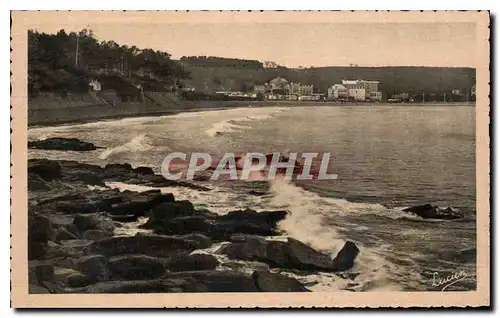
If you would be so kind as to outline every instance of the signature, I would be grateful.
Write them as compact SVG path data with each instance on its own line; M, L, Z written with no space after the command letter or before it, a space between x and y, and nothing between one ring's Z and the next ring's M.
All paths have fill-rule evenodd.
M432 286L435 287L441 287L441 291L443 291L450 286L460 281L465 280L467 277L466 271L462 270L463 271L453 272L449 275L445 277L440 277L438 272L434 272L433 274L432 281Z

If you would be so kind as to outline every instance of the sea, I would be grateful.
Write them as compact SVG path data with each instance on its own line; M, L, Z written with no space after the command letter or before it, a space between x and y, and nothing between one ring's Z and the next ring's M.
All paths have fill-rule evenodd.
M299 272L283 271L286 275L297 278L313 291L425 291L440 290L445 286L438 281L459 272L462 279L446 287L449 291L476 290L476 214L475 105L351 105L321 104L321 106L279 106L245 107L181 113L176 115L130 118L62 126L29 128L29 139L42 139L50 137L74 137L93 143L103 148L89 152L29 150L29 158L64 159L102 165L109 163L129 163L133 166L149 166L159 173L162 161L171 152L205 152L218 155L228 152L330 152L330 170L339 176L336 180L250 182L246 181L202 181L211 191L204 192L182 188L162 188L163 192L172 192L179 199L189 200L199 207L223 214L233 210L249 208L259 211L266 210L287 209L291 214L278 225L283 234L279 239L294 237L318 250L334 257L348 239L361 249L354 267L346 273ZM429 220L401 211L406 207L427 203L460 210L466 218L458 220ZM140 191L151 188L113 182L110 187ZM134 235L134 224L126 226L119 235ZM213 253L215 248L204 252Z

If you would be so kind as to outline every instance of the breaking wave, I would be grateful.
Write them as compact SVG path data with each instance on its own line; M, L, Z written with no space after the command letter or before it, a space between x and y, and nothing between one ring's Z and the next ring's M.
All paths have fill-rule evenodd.
M146 134L142 134L137 136L133 138L128 142L124 144L112 148L106 149L99 154L99 159L104 160L108 158L109 156L114 155L119 153L130 152L142 152L150 150L154 146L152 146L150 138Z

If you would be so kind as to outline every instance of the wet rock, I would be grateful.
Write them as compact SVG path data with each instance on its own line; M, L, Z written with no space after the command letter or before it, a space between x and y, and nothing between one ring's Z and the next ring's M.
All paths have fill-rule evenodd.
M50 181L59 178L61 174L61 166L57 162L46 159L30 159L28 162L28 171L29 175L37 175L42 179L46 181Z
M222 271L212 270L210 271L187 271L167 274L169 278L173 278L192 279L201 287L200 291L207 292L256 292L260 291L255 284L251 274L235 271Z
M153 257L142 255L127 255L123 256L119 256L111 258L108 265L113 277L125 280L136 280L155 279L164 275L165 273L164 261L155 257Z
M152 168L148 167L143 167L141 166L134 169L134 170L137 174L152 175L154 174L154 172Z
M258 270L260 271L254 271L252 275L255 284L260 291L265 292L308 292L309 290L303 286L300 282L293 278L285 276L281 274L276 273L272 273L268 271Z
M176 218L185 217L198 216L203 217L207 216L211 217L216 215L208 212L199 211L195 210L193 204L189 201L173 201L173 196L171 202L165 202L154 207L149 215L148 221L144 224L143 228L157 229L162 232L169 232L167 231L162 231L164 228L169 227L172 220ZM187 233L185 230L179 230L183 233Z
M145 216L151 209L160 204L166 202L173 202L175 197L171 194L163 194L159 191L154 190L140 193L134 193L127 197L124 202L114 204L110 206L109 212L113 215L128 215Z
M88 214L98 212L99 210L95 203L91 202L86 199L81 200L73 201L61 201L56 203L56 209L61 212L69 214Z
M245 234L265 236L277 235L279 233L276 229L277 222L285 218L287 213L284 211L273 211L257 212L252 210L234 211L226 215L217 215L208 211L187 209L183 210L174 210L173 215L186 214L193 214L191 215L171 218L167 209L157 210L153 210L151 219L143 226L146 228L152 228L155 233L174 235L181 235L191 233L199 233L207 236L215 240L227 240L234 234L240 233Z
M47 217L43 216L33 213L28 213L28 259L31 260L39 258L45 253L49 239L51 238L53 229L50 221Z
M248 192L248 194L256 196L262 196L267 194L267 192L263 191L252 190Z
M109 232L113 232L116 226L112 220L103 213L93 213L95 214L83 215L76 215L74 218L74 223L79 230L83 232L89 230L100 230Z
M234 259L247 260L249 261L267 259L267 245L266 241L264 237L245 235L247 236L239 235L234 235L230 238L233 243L222 247L219 251L219 253L224 254Z
M185 278L187 279L165 279L151 280L129 281L114 281L102 282L83 288L69 290L68 292L75 293L88 293L92 294L103 293L154 293L195 292L200 291L193 279Z
M99 240L113 236L113 232L101 230L86 230L83 234L83 238L86 240L92 240L94 241Z
M39 149L54 150L87 151L91 151L97 149L93 143L82 141L76 138L69 138L53 137L55 138L50 138L43 140L28 141L28 148Z
M343 247L338 253L336 257L334 258L333 263L333 269L336 271L344 271L349 269L354 266L354 262L356 258L359 253L358 247L352 241L347 241Z
M138 216L136 215L111 215L110 217L113 221L126 223L131 222L135 222L138 220Z
M36 174L29 174L28 177L28 190L31 191L47 191L51 189L51 188L50 184L46 181L44 180Z
M204 246L197 242L189 240L185 240L177 237L157 235L139 235L131 237L113 237L93 242L89 247L89 254L102 254L107 256L111 256L131 254L141 254L158 257L168 257L176 253L190 253L196 249L205 248L209 246Z
M193 254L181 254L173 256L166 261L165 265L167 269L173 272L188 271L208 270L212 270L216 268L219 264L218 260L212 255L206 254L200 254L197 253Z
M307 270L322 269L326 270L330 270L334 269L331 257L327 255L317 251L303 243L297 240L289 237L286 246L288 257L289 262L293 264L294 268Z
M453 210L451 207L444 209L440 208L437 206L429 204L414 206L407 208L403 209L403 211L412 213L417 215L423 218L440 219L452 220L453 219L460 219L464 217L463 214L458 211Z
M29 283L33 285L44 286L44 281L52 281L54 276L54 266L48 263L41 261L32 261L28 263L28 273Z
M29 294L49 294L50 292L49 290L44 287L43 287L36 285L31 285L30 283L29 288Z
M75 267L78 271L86 275L91 278L95 282L100 281L104 281L109 280L111 276L110 272L108 268L108 261L104 256L100 255L90 255L92 256L87 256L74 260Z
M58 244L54 242L49 241L45 252L42 258L45 259L49 259L63 257L79 257L84 255L87 245L68 245Z
M264 262L274 267L304 270L342 271L352 267L354 260L359 252L355 244L351 242L347 242L343 249L338 253L337 257L333 260L327 255L320 252L293 238L288 238L287 242L281 241L267 241L260 237L239 235L232 238L233 242L221 248L217 253L224 254L233 259Z
M67 240L80 239L79 234L78 236L77 231L73 231L76 230L70 226L65 226L58 228L55 232L54 241L59 242L65 240Z
M188 234L180 236L179 236L181 239L194 241L198 243L201 246L206 246L208 247L212 245L213 243L211 239L206 236L202 234L196 233L190 233L192 234Z
M67 277L66 283L68 287L75 288L87 286L93 283L94 280L90 277L89 276L82 273L77 272L72 274Z

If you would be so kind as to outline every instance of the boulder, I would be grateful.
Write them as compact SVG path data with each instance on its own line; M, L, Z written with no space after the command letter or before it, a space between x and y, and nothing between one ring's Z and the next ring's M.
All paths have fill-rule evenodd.
M164 262L159 258L142 255L125 255L110 258L108 265L113 277L124 280L143 280L159 278L165 274Z
M74 261L75 267L78 271L88 276L94 282L105 281L109 280L111 276L110 272L108 268L108 261L104 256L100 255L90 255L92 256L87 256L79 258Z
M42 140L28 141L28 148L39 149L55 150L78 151L91 151L97 149L95 145L92 143L82 141L76 138L71 138L53 137L55 138L50 138Z
M202 234L196 233L190 233L192 234L188 234L180 236L179 236L181 239L194 241L198 243L200 246L204 246L208 247L212 245L213 243L211 239L206 236Z
M90 229L92 230L86 230L83 234L83 238L86 240L92 240L94 241L99 240L113 236L113 232L101 230L94 230Z
M74 225L75 224L71 224L68 226L63 226L55 230L54 241L59 242L63 240L69 240L78 239L80 238L77 231L75 231L75 229L70 225Z
M343 247L338 253L336 257L334 258L333 263L333 269L336 271L344 271L349 269L354 266L354 262L356 258L359 253L358 247L352 241L347 241Z
M136 215L110 215L110 217L113 221L120 222L124 223L135 222L138 220L138 216Z
M41 261L30 261L28 264L28 273L29 283L33 285L44 286L44 282L48 281L52 281L54 277L54 266L49 263Z
M53 234L53 230L52 225L50 221L47 217L34 213L28 213L28 260L32 260L40 258L46 251L48 242Z
M359 252L355 244L351 242L347 242L334 260L327 255L320 252L293 238L288 238L287 242L281 241L268 241L261 237L250 236L246 235L240 235L231 237L233 242L220 248L217 253L224 254L233 259L263 262L273 267L297 269L302 270L339 271L343 271L348 269L353 266L355 259Z
M407 208L403 209L403 211L412 213L417 215L423 218L440 219L452 220L453 219L460 219L464 217L462 213L454 210L450 207L443 209L437 206L429 204L414 206Z
M30 283L29 288L29 294L49 294L50 292L47 288L36 285L31 285Z
M73 244L68 246L68 242L76 243L74 242L82 240L69 240L67 241L61 241L61 243L67 243L65 244L58 244L54 242L49 241L47 244L46 250L43 256L43 259L49 259L63 257L67 258L68 257L79 257L84 255L87 245L77 245Z
M49 183L43 179L38 175L31 172L28 176L28 191L47 191L51 189L51 187L50 183Z
M212 255L197 253L192 254L181 254L175 255L171 257L166 261L165 266L167 269L173 272L188 271L208 270L212 270L216 268L219 264L218 260Z
M237 271L224 271L210 270L208 271L186 271L168 274L167 276L170 278L193 279L203 292L256 292L260 291L255 284L251 274Z
M149 175L153 175L154 173L153 169L149 167L143 167L141 166L134 169L134 171L138 174Z
M252 277L256 286L260 291L265 292L308 292L309 290L303 286L300 282L293 278L285 276L281 274L276 273L272 273L268 271L259 270L253 272Z
M71 268L57 268L54 272L54 281L57 283L61 283L65 286L74 288L79 287L83 287L91 284L94 282L89 276Z
M304 270L333 270L333 263L331 258L327 255L317 251L303 243L295 239L289 237L286 245L285 245L288 256L288 261L293 264L293 268Z
M162 194L160 190L153 190L149 191L140 193L134 193L130 195L125 195L125 199L123 202L112 204L109 210L110 214L115 215L126 215L145 216L151 209L160 204L166 202L174 202L174 196L170 193L166 194Z
M153 208L149 214L149 218L147 222L143 225L144 228L157 229L162 233L164 228L168 228L170 224L169 224L173 219L181 217L201 216L203 217L207 216L212 217L217 215L209 212L195 210L193 204L189 201L177 201L173 202L173 197L171 202L165 202L160 204Z
M92 214L84 215L86 214L76 215L73 222L79 230L83 232L89 230L98 230L110 232L113 232L116 227L114 223L109 217L102 213L96 213Z
M46 181L50 181L56 179L58 179L61 175L61 166L57 162L46 159L30 159L28 162L28 171L29 175L37 175L42 179Z
M167 257L177 253L189 253L197 249L209 247L207 246L203 246L198 242L189 240L185 240L177 237L158 235L138 235L131 237L113 237L93 242L89 247L88 252L91 254L102 254L106 256L111 256L131 254L142 254L157 257Z
M103 293L108 294L117 293L121 294L126 293L154 293L195 292L200 291L193 279L185 278L187 279L173 279L144 280L134 281L115 281L101 282L87 287L68 290L71 293L87 293L94 294Z

